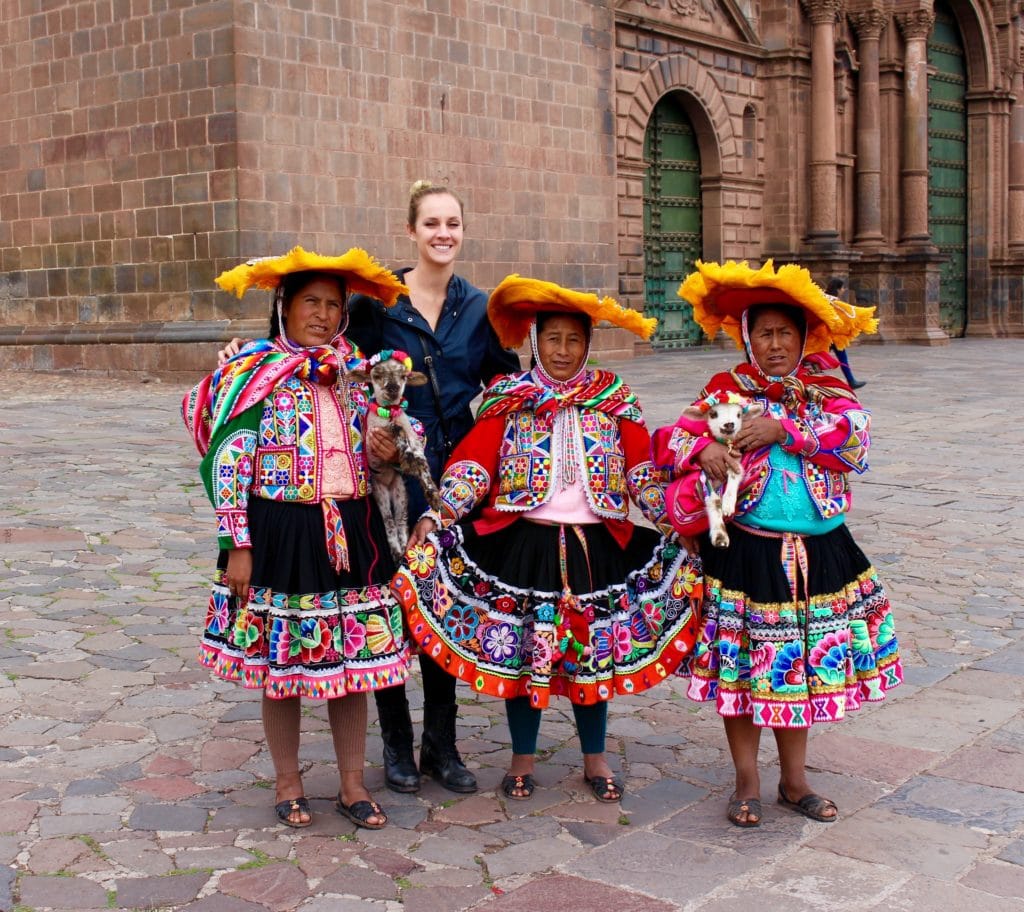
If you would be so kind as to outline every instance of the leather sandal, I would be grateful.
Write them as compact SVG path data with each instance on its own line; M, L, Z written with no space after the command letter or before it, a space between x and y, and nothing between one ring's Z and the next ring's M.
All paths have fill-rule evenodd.
M361 800L354 802L350 805L345 805L339 793L336 803L336 809L339 814L347 818L359 827L375 830L384 828L388 821L387 816L376 802L368 800ZM378 823L369 823L369 817L379 817L383 820Z
M599 801L607 803L613 803L621 800L624 794L624 785L621 780L613 776L594 776L592 777L584 777L595 797Z
M530 798L535 790L536 784L534 778L531 774L519 775L514 775L510 773L506 773L501 782L501 789L505 796L513 800L526 800ZM514 794L515 791L522 792L526 794Z
M311 810L308 800L304 795L297 798L287 799L276 804L275 811L280 821L289 827L298 828L305 828L312 824ZM290 818L295 814L303 814L309 819L296 821Z
M811 792L805 795L797 801L789 799L780 783L778 791L778 803L791 809L813 820L828 823L834 822L838 817L838 809L836 804L829 799ZM830 809L834 812L829 815L823 813Z
M743 828L752 828L761 826L763 812L760 798L753 797L741 799L735 793L729 800L727 811L727 819L735 826Z

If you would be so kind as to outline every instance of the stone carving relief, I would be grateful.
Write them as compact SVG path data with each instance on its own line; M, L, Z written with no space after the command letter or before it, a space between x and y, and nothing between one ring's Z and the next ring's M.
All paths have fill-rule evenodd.
M712 21L715 17L717 6L714 0L644 0L646 6L656 9L667 9L680 16L689 17L698 17L707 21Z

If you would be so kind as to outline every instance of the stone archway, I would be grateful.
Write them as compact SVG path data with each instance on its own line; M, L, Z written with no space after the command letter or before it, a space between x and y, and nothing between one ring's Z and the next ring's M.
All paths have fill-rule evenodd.
M620 120L618 170L625 193L619 200L620 228L620 287L629 306L644 309L646 268L643 253L644 223L643 191L645 174L644 145L650 120L658 103L670 94L686 115L697 143L700 164L701 246L700 255L706 259L721 259L723 251L723 183L731 177L744 180L742 122L734 123L723 95L709 73L691 58L683 55L672 55L658 59L641 76L629 100L626 116Z

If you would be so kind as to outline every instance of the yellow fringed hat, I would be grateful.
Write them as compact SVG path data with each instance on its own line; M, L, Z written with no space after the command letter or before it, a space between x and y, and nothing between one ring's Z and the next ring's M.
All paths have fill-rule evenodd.
M770 259L760 269L754 270L745 262L707 263L697 260L694 271L679 285L678 296L692 305L694 319L711 340L721 329L742 348L742 314L753 304L786 304L798 307L806 314L807 332L804 354L828 351L831 345L843 350L859 333L876 333L878 321L874 316L875 307L858 307L826 294L813 280L808 270L796 264L784 264L777 271Z
M564 288L554 283L513 274L503 279L491 294L488 303L488 317L502 345L511 348L519 347L529 334L531 325L539 312L582 313L596 323L602 319L648 340L656 328L657 320L621 305L611 297L598 298L596 294L579 292Z
M278 287L283 276L296 272L309 270L343 276L348 292L365 294L379 300L387 306L393 306L399 296L408 293L408 288L390 271L361 248L352 248L340 256L325 256L296 247L283 256L253 259L222 273L215 281L222 289L233 293L240 298L250 288L272 291Z

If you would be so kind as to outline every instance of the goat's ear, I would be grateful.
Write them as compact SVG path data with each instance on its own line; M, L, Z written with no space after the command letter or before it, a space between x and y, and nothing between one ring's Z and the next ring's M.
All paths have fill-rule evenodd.
M428 383L428 377L424 373L417 371L410 371L407 376L406 381L406 386L421 386Z
M702 411L699 407L691 405L687 407L683 410L682 415L697 421L705 421L707 417L706 413Z
M751 419L756 418L762 415L765 410L763 403L757 402L751 402L744 407L743 412L743 417Z
M369 373L366 369L355 369L347 372L347 377L353 382L361 383L369 385L371 383Z

